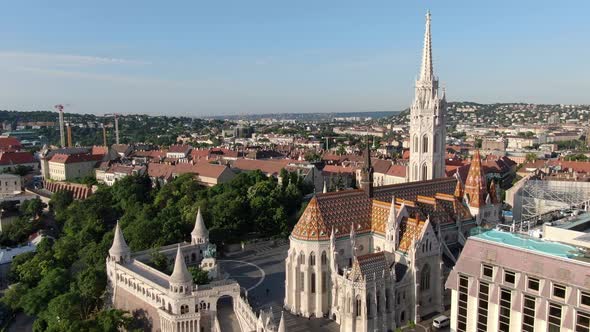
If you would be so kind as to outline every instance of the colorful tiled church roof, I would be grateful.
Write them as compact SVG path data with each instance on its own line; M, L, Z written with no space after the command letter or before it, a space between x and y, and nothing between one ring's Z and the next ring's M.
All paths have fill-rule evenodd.
M371 201L362 190L349 190L337 192L319 194L312 198L300 219L293 230L292 235L296 238L307 240L325 240L329 239L332 227L338 237L343 236L350 233L350 228L353 222L356 228L356 233L363 233L371 230L370 216L371 210Z
M467 197L470 206L477 208L484 206L487 195L487 185L485 175L483 169L481 165L481 159L480 155L479 150L476 150L474 154L468 175L465 185L464 193Z
M423 228L425 221L414 218L404 218L400 224L400 230L401 238L400 238L398 250L405 252L408 251L413 241L418 238Z
M363 190L347 190L336 192L318 194L312 198L292 232L293 237L302 240L328 240L333 227L337 237L349 236L351 224L355 224L355 230L358 235L367 232L373 232L384 235L387 221L391 206L391 197L396 196L396 209L400 209L403 203L411 215L425 221L429 216L432 223L451 223L457 220L463 221L471 218L468 209L458 200L453 197L453 193L457 180L453 178L431 180L391 185L374 188L375 199L369 198Z
M353 262L351 274L350 276L351 280L358 281L363 280L370 281L377 276L381 277L384 271L388 273L394 263L394 259L393 254L381 251L374 253L368 254L356 257Z

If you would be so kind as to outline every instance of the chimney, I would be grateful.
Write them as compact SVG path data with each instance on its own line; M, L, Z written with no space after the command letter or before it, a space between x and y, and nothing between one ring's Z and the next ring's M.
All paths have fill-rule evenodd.
M68 147L72 147L72 130L70 124L68 124L67 127L67 135L68 143Z

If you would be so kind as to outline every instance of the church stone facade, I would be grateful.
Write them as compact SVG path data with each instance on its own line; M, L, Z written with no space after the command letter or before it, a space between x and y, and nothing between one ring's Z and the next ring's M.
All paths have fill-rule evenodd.
M361 189L320 193L312 198L290 235L290 246L286 260L285 309L294 314L306 317L328 317L338 322L341 331L351 332L380 331L392 331L413 321L418 322L422 317L444 311L444 281L473 227L494 224L499 220L499 203L494 183L488 188L483 175L479 153L475 155L465 185L459 177L444 178L445 138L445 96L438 93L438 80L433 73L431 53L430 14L427 14L422 66L420 76L416 84L416 97L411 109L411 145L409 182L385 186L373 187L373 172L368 144L360 180Z

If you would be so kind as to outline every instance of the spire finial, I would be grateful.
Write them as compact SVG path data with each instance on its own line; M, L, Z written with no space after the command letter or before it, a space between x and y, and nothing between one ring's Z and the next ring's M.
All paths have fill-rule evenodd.
M426 23L425 30L423 51L421 69L419 81L429 81L433 80L434 76L433 71L432 56L431 33L431 18L430 11L427 11L426 16Z

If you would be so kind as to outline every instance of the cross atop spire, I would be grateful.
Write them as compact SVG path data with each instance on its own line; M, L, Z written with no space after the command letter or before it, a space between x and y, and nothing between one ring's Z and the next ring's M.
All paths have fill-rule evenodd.
M426 16L426 23L425 30L423 51L421 69L419 81L432 81L434 77L432 58L431 32L431 16L429 11L427 11Z

